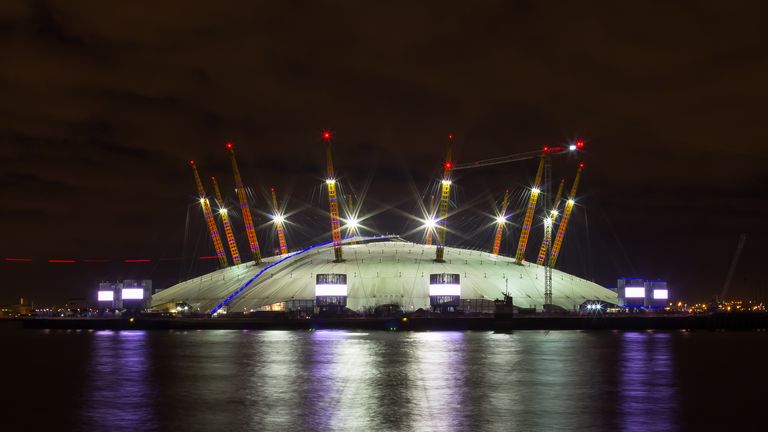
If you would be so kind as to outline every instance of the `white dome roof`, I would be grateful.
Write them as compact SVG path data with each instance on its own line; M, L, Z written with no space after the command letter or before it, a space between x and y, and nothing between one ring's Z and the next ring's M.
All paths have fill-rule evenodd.
M345 262L334 263L333 247L327 244L286 255L267 258L257 267L251 262L216 271L175 285L152 296L152 306L173 302L186 302L194 309L207 312L224 302L230 312L255 310L263 306L290 300L313 300L315 296L315 279L317 274L339 273L347 275L348 292L347 307L354 310L385 304L398 304L406 311L429 308L429 275L439 273L454 273L460 275L462 299L502 299L504 292L509 292L516 306L541 308L544 302L544 267L531 263L515 264L513 258L493 255L487 252L445 247L445 263L434 263L435 247L406 242L396 238L384 238L378 241L365 240L359 244L350 244L346 239L343 251ZM553 270L553 304L570 310L587 300L600 300L617 304L617 294L597 284L557 270Z

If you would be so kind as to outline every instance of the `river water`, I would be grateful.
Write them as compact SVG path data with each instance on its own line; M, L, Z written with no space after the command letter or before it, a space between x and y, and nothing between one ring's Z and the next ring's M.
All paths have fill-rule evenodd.
M332 431L518 431L592 430L596 431L761 430L767 388L768 332L634 332L522 331L506 334L484 332L226 331L28 331L8 323L0 325L3 373L3 430L15 430L25 425L35 430L132 431L168 430L183 431Z

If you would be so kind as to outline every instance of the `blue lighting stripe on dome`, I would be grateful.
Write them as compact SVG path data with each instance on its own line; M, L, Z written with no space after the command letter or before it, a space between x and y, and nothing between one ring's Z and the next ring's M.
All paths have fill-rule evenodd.
M283 258L265 267L247 281L240 287L229 295L212 309L208 314L213 315L222 308L227 305L253 282L268 270L284 262L285 261L303 254L315 248L331 245L333 241L328 242L316 245L310 246ZM385 238L388 236L375 236L373 237L359 236L356 238L369 239ZM346 238L341 241L347 241L350 238Z

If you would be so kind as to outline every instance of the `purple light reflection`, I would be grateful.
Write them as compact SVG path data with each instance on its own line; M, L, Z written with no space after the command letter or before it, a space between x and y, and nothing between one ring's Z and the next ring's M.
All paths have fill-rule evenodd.
M97 331L92 333L93 343L90 355L89 370L82 403L82 425L84 430L102 430L119 431L154 430L158 428L157 417L154 408L156 404L156 392L152 385L154 381L150 373L148 337L145 331Z
M652 431L671 431L679 429L677 417L678 403L678 387L674 371L674 357L672 351L673 335L669 333L643 332L625 332L621 334L619 365L618 364L619 394L618 406L621 429L625 431L647 432Z

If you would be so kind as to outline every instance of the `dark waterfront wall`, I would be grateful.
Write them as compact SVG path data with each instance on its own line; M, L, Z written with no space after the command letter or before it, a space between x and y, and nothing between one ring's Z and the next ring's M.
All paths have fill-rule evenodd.
M143 317L111 319L85 318L64 319L60 318L36 318L23 320L24 326L31 329L109 329L118 330L139 329L143 330L194 329L250 329L283 330L334 329L396 330L489 330L500 331L523 330L744 330L759 330L768 329L768 313L723 313L708 315L684 315L652 316L623 315L559 316L530 315L486 317L444 316L437 315L427 318L412 317L368 318L317 317L310 319L288 319L279 315L266 318L199 318L195 319L175 318L151 318Z

